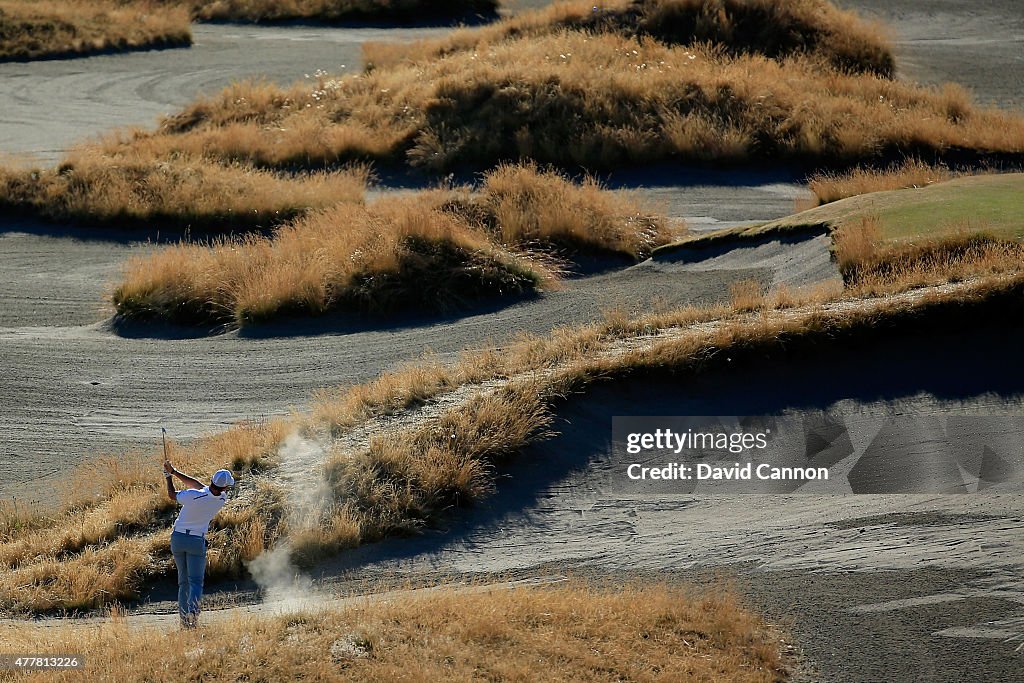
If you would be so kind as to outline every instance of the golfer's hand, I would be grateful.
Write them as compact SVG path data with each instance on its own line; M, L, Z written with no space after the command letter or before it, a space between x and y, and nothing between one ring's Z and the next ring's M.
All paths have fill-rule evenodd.
M169 460L165 460L163 464L163 469L166 474L174 474L174 468L171 464Z

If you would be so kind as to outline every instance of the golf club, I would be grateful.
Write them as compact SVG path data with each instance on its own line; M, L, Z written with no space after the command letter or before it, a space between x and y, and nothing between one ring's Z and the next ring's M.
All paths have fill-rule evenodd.
M166 438L166 428L161 427L162 437L164 458L164 462L169 461Z

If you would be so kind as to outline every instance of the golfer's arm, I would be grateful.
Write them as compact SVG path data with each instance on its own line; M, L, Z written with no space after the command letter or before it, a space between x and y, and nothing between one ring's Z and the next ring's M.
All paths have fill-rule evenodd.
M175 469L174 468L172 473L185 483L197 489L202 489L204 485L199 481Z
M176 496L176 492L173 483L173 479L169 476L165 477L166 482L167 494L169 498L173 501L177 502Z

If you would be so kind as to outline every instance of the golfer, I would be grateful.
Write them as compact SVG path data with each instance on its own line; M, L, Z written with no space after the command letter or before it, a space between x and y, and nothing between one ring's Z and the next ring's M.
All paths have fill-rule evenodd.
M213 476L209 486L205 486L199 481L176 470L169 461L165 459L164 468L168 496L182 507L174 524L170 545L177 569L179 590L178 595L179 613L182 627L188 629L196 628L205 575L207 545L205 537L212 519L226 504L226 490L235 484L231 471L224 469L218 470ZM189 487L179 491L175 491L172 476L176 476Z

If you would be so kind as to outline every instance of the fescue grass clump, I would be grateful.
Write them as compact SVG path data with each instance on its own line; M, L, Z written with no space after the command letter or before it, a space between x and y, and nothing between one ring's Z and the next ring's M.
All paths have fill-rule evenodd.
M1024 269L1024 244L1018 241L1002 239L991 233L965 225L930 238L905 241L884 240L877 219L869 216L862 219L860 223L843 226L834 232L834 251L836 260L847 287L864 294L890 290L895 286L906 288L1014 272Z
M883 27L867 21L824 0L612 0L600 3L573 0L566 2L556 2L546 8L520 14L491 26L457 31L448 37L405 44L368 43L363 51L371 68L388 67L400 62L421 61L461 51L477 50L499 42L526 37L534 38L564 31L583 31L593 34L607 33L634 38L649 38L668 45L713 44L732 54L757 54L776 59L795 55L812 56L839 70L872 73L885 77L893 77L894 58Z
M486 586L386 594L340 606L313 606L298 612L260 616L248 615L218 619L208 612L200 636L186 631L165 632L121 617L99 625L42 628L28 624L5 628L2 635L12 651L85 652L85 671L25 673L26 680L81 680L83 672L94 681L178 681L195 679L199 654L217 664L218 671L240 680L389 681L622 681L661 683L696 680L712 683L771 683L787 676L779 637L727 592L634 582L619 586L575 580L551 586Z
M0 500L0 543L8 540L14 536L36 527L42 521L34 506L20 501L16 498Z
M730 302L735 311L757 311L766 305L768 291L762 283L755 279L749 279L733 283L729 288Z
M211 246L185 242L129 262L124 281L112 296L119 314L134 318L158 318L183 323L213 323L242 325L286 314L314 315L337 309L377 313L420 308L439 310L454 308L478 299L536 292L550 277L542 266L502 248L448 214L401 201L385 207L344 204L311 215L279 229L273 237L253 235L215 240Z
M281 175L236 164L224 165L193 158L178 158L157 162L132 158L109 159L87 150L72 155L55 169L29 170L0 169L0 205L11 209L34 212L51 221L69 221L118 227L166 227L202 230L249 229L277 225L313 209L341 202L361 202L368 175L367 168L355 166L336 172L323 172L294 176Z
M589 176L576 183L553 170L542 170L536 164L528 162L523 164L502 164L485 174L478 194L464 189L444 204L446 208L485 230L502 244L543 248L553 246L574 250L613 254L635 260L647 258L654 248L668 241L669 234L664 217L643 210L631 196L606 190L597 180Z
M370 21L400 25L425 21L450 20L475 16L495 17L498 4L496 0L0 0L0 61L80 56L104 52L187 46L192 43L190 20L268 23L305 19L331 23Z
M625 165L669 161L740 163L761 160L804 162L825 166L914 154L941 155L954 148L978 153L1024 153L1024 116L974 106L962 89L922 87L869 74L838 71L807 57L768 58L762 55L730 54L715 43L681 47L616 34L564 31L481 45L479 49L452 52L440 58L398 63L365 74L322 79L316 84L283 89L263 84L241 84L218 96L201 100L165 121L159 131L131 140L131 146L157 158L180 152L233 160L239 157L238 139L246 139L246 160L259 166L316 167L357 158L440 171L462 166L492 166L500 161L532 160L568 168L610 169Z
M815 197L812 206L826 204L849 197L881 191L925 187L932 184L946 181L964 174L953 170L943 164L929 164L917 159L908 159L884 168L858 167L842 173L826 172L815 173L808 180L808 186Z
M0 61L83 55L100 52L183 46L192 44L188 10L182 7L162 6L146 1L121 2L116 0L0 0Z
M863 217L859 224L842 227L833 232L833 254L840 273L844 276L844 280L854 279L856 271L863 265L876 259L882 239L881 232L877 219L873 217Z
M243 325L287 314L317 315L333 309L377 314L401 310L455 310L480 300L533 294L553 282L555 275L543 259L529 255L526 250L559 247L612 253L639 260L668 238L664 220L640 211L629 197L605 191L592 179L576 185L553 171L541 171L533 166L503 166L486 175L478 194L467 188L430 191L412 197L379 202L369 207L346 203L305 217L279 229L272 237L254 235L217 239L210 245L183 243L131 261L113 299L119 314L133 318L159 318L177 322Z
M472 506L493 492L494 470L532 440L543 438L552 419L542 397L546 387L536 382L508 386L494 393L478 397L412 433L372 439L368 450L356 454L340 453L327 460L324 474L335 500L344 507L345 515L338 517L332 507L320 522L292 539L292 558L305 567L342 549L388 536L412 533L436 521L452 508ZM338 526L359 532L348 535L349 543L338 544Z

